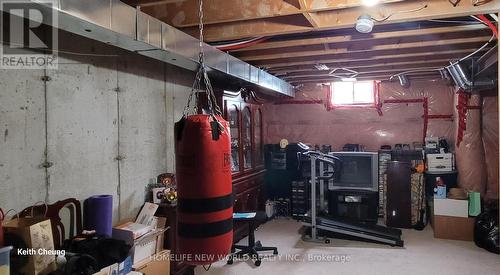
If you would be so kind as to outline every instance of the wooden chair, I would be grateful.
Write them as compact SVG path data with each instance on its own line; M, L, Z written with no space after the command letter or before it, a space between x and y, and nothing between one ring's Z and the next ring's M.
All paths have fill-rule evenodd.
M61 210L68 209L70 214L70 218L69 237L73 237L82 233L82 211L80 201L74 198L68 198L70 199L61 200L49 205L38 205L27 207L19 213L19 217L38 216L44 216L50 219L52 227L55 250L61 248L66 235L66 230L64 225L62 222L60 215Z

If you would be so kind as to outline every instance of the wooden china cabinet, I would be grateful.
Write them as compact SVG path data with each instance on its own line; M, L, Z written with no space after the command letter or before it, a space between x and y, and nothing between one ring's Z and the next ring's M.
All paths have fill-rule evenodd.
M254 93L243 90L239 92L224 91L222 98L223 112L225 119L230 123L231 145L232 176L233 192L235 195L234 208L234 212L252 212L265 209L265 198L266 200L264 177L265 172L264 165L263 142L263 123L262 102L256 97ZM248 235L248 229L245 225L236 223L234 226L234 240L237 241Z

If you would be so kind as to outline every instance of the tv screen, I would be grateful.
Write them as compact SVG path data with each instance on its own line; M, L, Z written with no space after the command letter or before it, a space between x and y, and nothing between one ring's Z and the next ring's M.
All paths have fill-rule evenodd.
M356 152L340 152L331 154L341 159L342 163L341 169L337 174L336 178L330 185L332 189L344 188L349 189L367 189L376 190L379 184L375 182L378 180L378 156L376 153Z

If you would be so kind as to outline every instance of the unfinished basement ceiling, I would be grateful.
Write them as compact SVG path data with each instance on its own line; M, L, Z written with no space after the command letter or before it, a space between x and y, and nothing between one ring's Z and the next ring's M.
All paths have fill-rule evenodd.
M333 80L330 71L337 69L337 73L350 75L345 69L360 72L356 77L359 81L365 79L385 80L400 72L447 66L450 60L461 58L473 52L490 40L492 33L488 27L470 16L477 14L487 14L500 11L500 0L485 1L461 0L455 7L447 0L410 1L393 0L379 1L383 3L371 8L363 7L360 0L205 0L205 39L216 45L226 41L246 41L257 38L259 43L243 48L228 50L230 54L255 66L262 68L294 85L306 83L319 83ZM126 0L126 2L159 19L183 31L196 37L198 33L198 0ZM368 34L358 33L354 28L357 18L366 13L376 20L391 16L382 22L376 22L372 32ZM437 71L412 72L411 78L437 78L441 75ZM486 52L494 43L478 54ZM481 4L475 6L475 1Z

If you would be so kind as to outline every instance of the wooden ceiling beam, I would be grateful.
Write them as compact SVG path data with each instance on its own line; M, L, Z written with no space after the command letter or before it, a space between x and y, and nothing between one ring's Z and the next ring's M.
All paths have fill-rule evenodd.
M311 77L305 77L307 78L295 79L289 82L294 85L309 83L323 83L332 82L340 79L331 77L321 77L317 78ZM388 80L393 75L389 74L384 74L376 73L374 74L368 74L361 76L356 77L357 80ZM410 81L412 78L423 77L434 79L441 79L439 72L417 72L409 75Z
M482 42L484 43L491 38L491 34L487 33L481 33L474 35L474 34L463 37L452 35L443 35L436 37L413 37L385 39L376 39L362 43L348 41L329 45L327 50L322 45L306 46L268 50L263 50L235 55L238 58L246 62L264 60L274 60L286 58L322 56L344 53L357 53L371 51L394 49L402 49L443 45L449 45L467 43Z
M335 68L345 68L355 70L365 69L368 70L382 66L407 66L427 64L430 62L427 60L412 61L396 62L388 62L385 60L381 62L372 62L360 61L353 63L346 63L336 66L329 66L330 70L326 71L320 71L315 68L311 66L309 68L300 70L301 69L289 69L284 71L280 71L276 72L270 71L270 73L276 76L280 77L293 76L303 74L313 74L316 72L322 72L324 73L334 69ZM439 62L442 64L448 63L451 58L444 58L440 57L431 61L434 62Z
M479 6L475 6L469 1L462 1L455 8L446 0L433 0L425 2L428 7L416 12L398 13L397 12L412 10L423 5L422 1L412 1L414 0L379 5L368 10L360 8L353 8L330 11L315 12L314 19L320 26L316 29L310 27L306 28L302 25L296 23L292 20L282 21L282 24L276 24L273 22L281 17L256 20L241 21L224 24L207 25L205 29L205 36L207 41L220 41L259 36L271 36L279 34L299 33L307 31L318 30L327 30L345 28L353 28L358 17L363 14L367 13L374 17L379 18L393 14L395 14L383 22L376 24L375 30L379 24L397 23L424 20L464 16L479 14L484 14L498 12L500 9L500 1L492 1ZM182 30L196 36L198 31L197 27L190 27ZM222 9L223 13L229 9ZM289 25L285 28L283 25ZM245 8L238 7L243 10Z
M418 70L424 68L434 68L443 67L449 63L446 61L432 61L432 62L416 64L394 65L390 65L376 66L369 68L352 68L360 74L357 76L364 76L365 74L382 73L388 73L390 72L395 74L406 71ZM315 72L309 72L291 73L281 77L288 81L298 78L309 77L330 77L329 71L317 71Z
M298 0L299 5L303 15L306 19L311 25L315 29L319 27L319 24L316 22L314 17L312 13L308 12L309 6L309 2L306 1L308 0Z
M476 34L479 34L490 31L487 27L481 24L475 25L449 26L444 27L424 28L382 32L376 32L369 34L354 33L350 35L336 35L333 33L325 37L298 38L280 41L266 41L249 47L231 51L232 54L237 55L241 52L263 50L301 46L308 46L322 44L340 43L348 41L353 42L362 43L376 39L381 39L400 38L420 36L438 36L457 33L465 35L477 32Z
M372 50L355 52L347 51L334 54L318 55L294 57L289 57L254 61L250 62L255 66L260 67L276 67L289 66L301 64L315 64L319 62L329 62L353 60L364 60L385 56L388 58L395 57L403 55L408 56L412 56L419 54L427 53L436 55L440 53L442 54L449 53L450 51L470 49L478 48L484 45L484 40L478 40L476 41L472 41L449 44L428 45L424 46L415 45L414 47L403 47L399 48L387 47L386 48L380 47L376 50Z
M416 59L404 61L400 61L400 59L396 62L385 59L378 61L360 61L340 63L332 63L327 65L330 71L336 68L359 69L369 69L373 67L384 66L415 65L416 64L426 64L430 61L426 60L416 60ZM312 66L307 66L307 68L302 68L294 69L292 68L283 70L275 71L269 71L269 73L279 77L301 73L309 73L321 71ZM460 58L462 56L456 55L448 55L444 56L438 56L432 59L433 62L442 62L447 63L451 60Z
M204 22L207 26L211 24L217 24L241 21L270 18L279 16L296 15L300 15L303 13L294 1L272 0L211 0L204 3ZM191 27L199 25L198 9L199 11L199 0L187 0L180 3L169 4L141 9L146 13L178 28L185 27Z
M316 61L294 62L283 64L276 64L276 66L269 67L269 71L272 73L291 71L294 69L301 70L309 68L318 63L324 64L332 68L339 67L344 67L350 64L364 63L368 65L386 62L390 63L395 62L421 60L426 61L429 59L434 59L447 58L451 59L460 58L476 50L476 48L471 48L467 49L462 49L443 52L417 53L413 53L397 55L377 56L369 58L359 58L329 59L321 60L320 62Z
M124 2L132 6L137 7L141 7L152 6L170 4L177 4L177 3L186 1L188 0L121 0Z
M215 24L269 18L278 16L308 14L312 14L316 12L328 10L335 10L362 6L361 0L324 1L320 3L322 1L300 0L233 0L229 1L225 0L211 0L205 2L205 12L206 16L205 25ZM197 26L199 21L198 14L198 0L167 0L161 9L165 12L159 12L154 9L144 9L144 11L176 27L188 27ZM131 2L163 2L160 0L127 0ZM391 3L403 1L404 0L383 0L382 3ZM180 4L177 2L185 2Z

